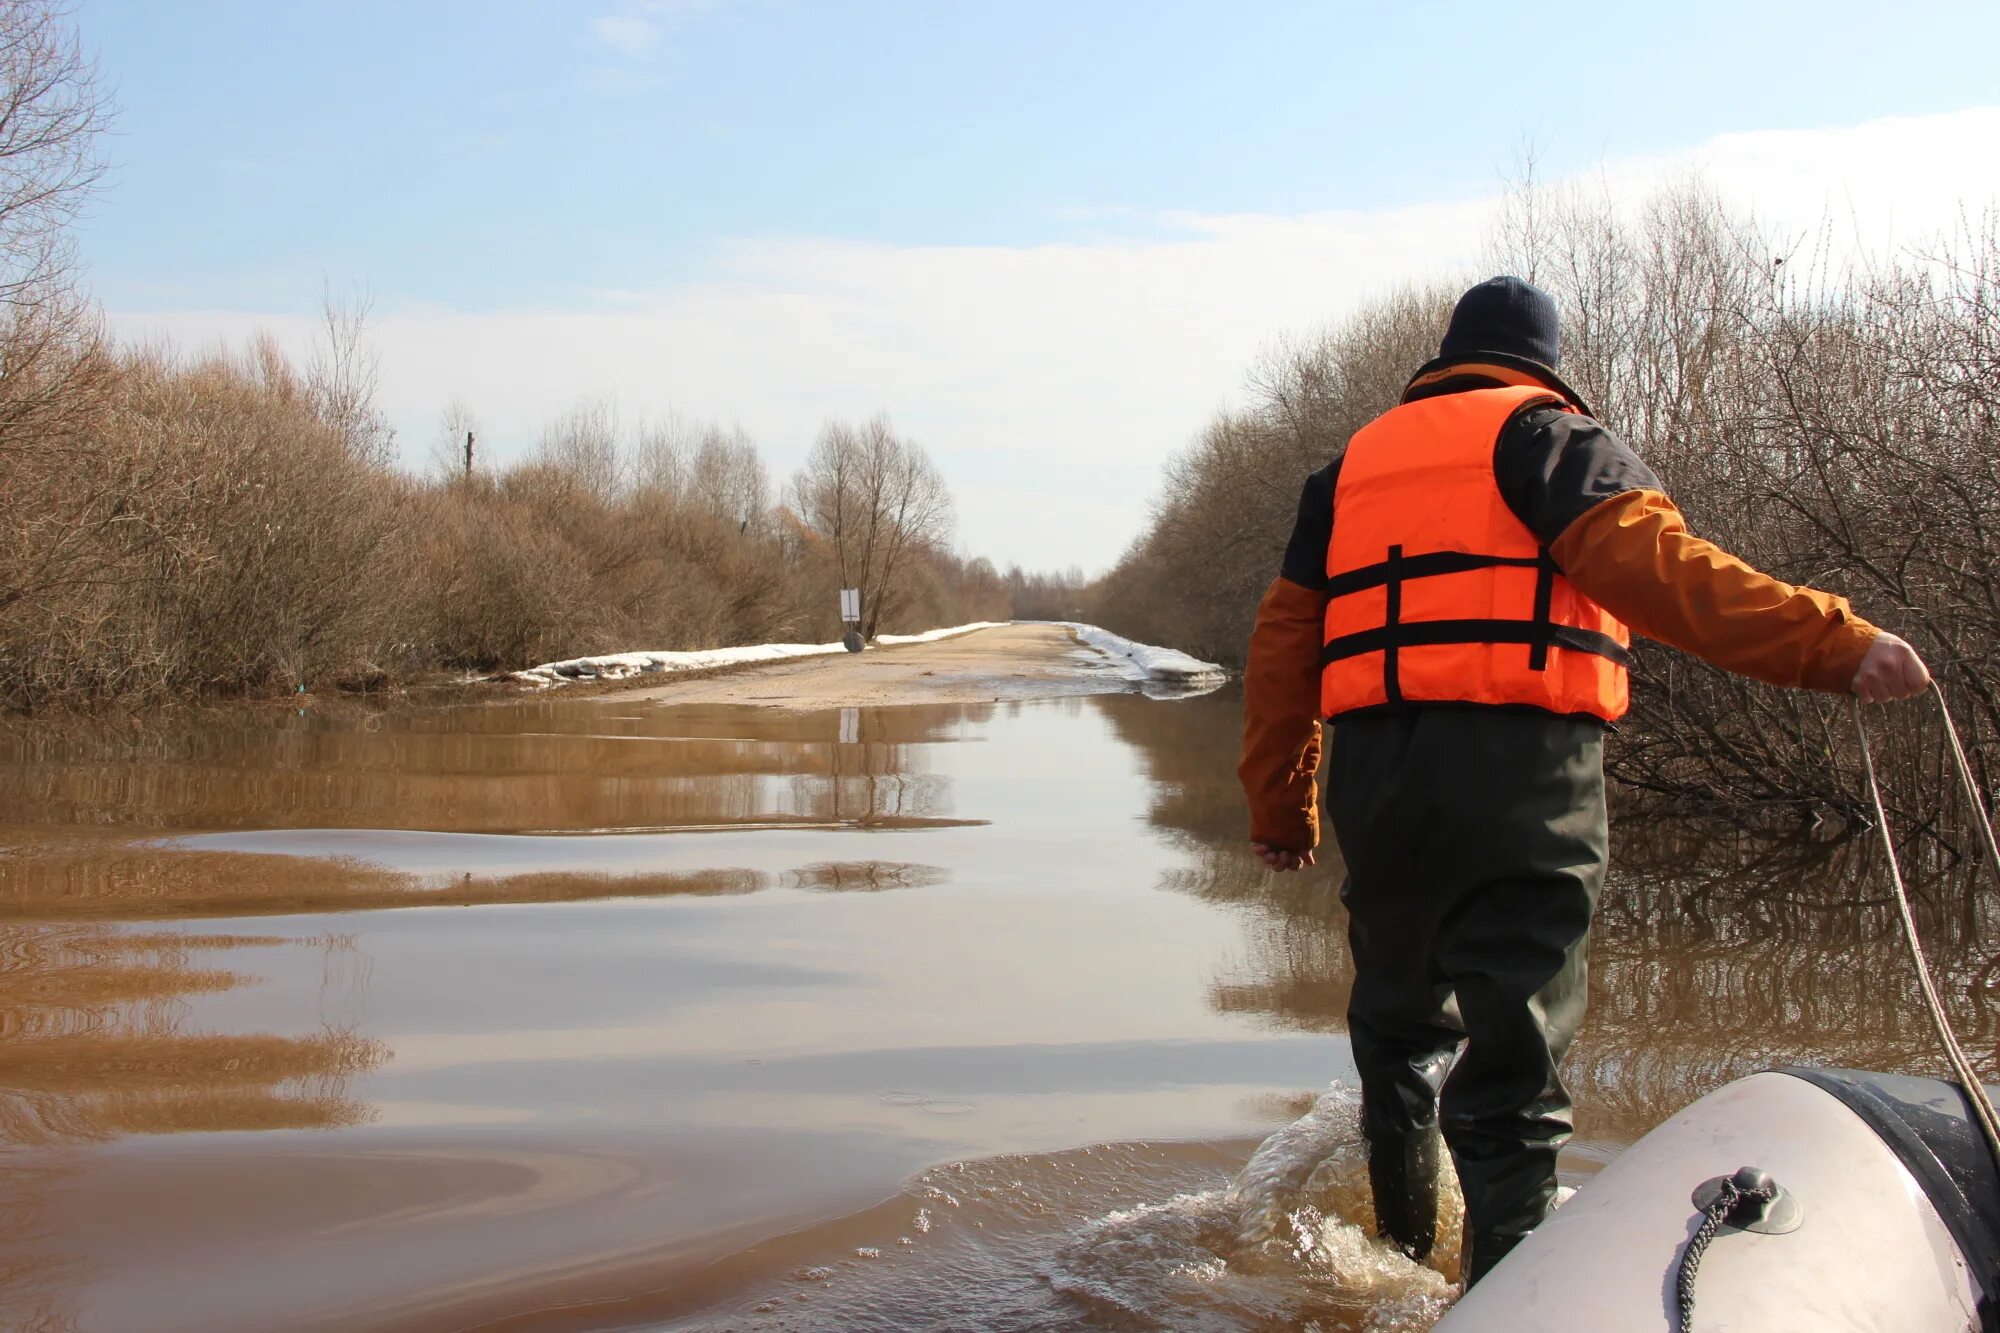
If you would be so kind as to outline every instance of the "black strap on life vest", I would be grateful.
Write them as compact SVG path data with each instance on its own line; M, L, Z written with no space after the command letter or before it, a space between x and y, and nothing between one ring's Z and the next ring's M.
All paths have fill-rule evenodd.
M1391 545L1383 561L1336 576L1326 585L1329 599L1351 595L1377 587L1385 588L1385 622L1382 626L1332 639L1322 649L1321 666L1368 653L1383 652L1386 699L1392 704L1401 702L1398 653L1400 648L1454 644L1520 644L1530 648L1530 670L1546 671L1551 646L1595 654L1629 669L1633 660L1627 648L1609 635L1551 621L1555 579L1559 571L1545 547L1534 557L1498 557L1446 551L1406 557L1400 545ZM1462 619L1409 622L1401 619L1401 585L1408 580L1503 567L1535 568L1538 572L1532 620Z

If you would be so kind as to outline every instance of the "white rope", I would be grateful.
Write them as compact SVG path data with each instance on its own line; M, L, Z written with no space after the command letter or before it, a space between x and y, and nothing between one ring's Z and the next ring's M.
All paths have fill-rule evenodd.
M1942 1045L1977 1118L1994 1158L2000 1165L2000 1117L1961 1046L1947 1016L1925 956L1897 856L1873 762L1859 699L1853 700L1853 714L1868 786L1887 858L1904 935L1919 981L1922 994ZM1934 680L1931 687L1938 702L1966 795L1984 835L1989 867L2000 876L2000 850L1941 689Z
M1973 811L1982 833L1989 859L1988 867L1996 876L2000 876L2000 845L1996 845L1995 832L1982 800L1959 735L1950 713L1941 687L1934 680L1931 687L1941 712L1968 803Z

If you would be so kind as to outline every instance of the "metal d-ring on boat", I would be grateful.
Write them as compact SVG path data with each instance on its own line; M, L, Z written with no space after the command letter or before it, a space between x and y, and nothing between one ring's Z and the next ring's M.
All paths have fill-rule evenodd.
M1786 1069L1749 1075L1703 1097L1640 1139L1586 1185L1448 1313L1437 1333L1543 1333L1548 1330L1633 1333L1696 1329L1701 1333L1977 1330L2000 1333L2000 1142L1993 1105L1951 1029L1921 948L1857 706L1855 722L1904 931L1924 997L1958 1082L1862 1071ZM2000 877L2000 853L1948 709L1944 721L1993 874Z

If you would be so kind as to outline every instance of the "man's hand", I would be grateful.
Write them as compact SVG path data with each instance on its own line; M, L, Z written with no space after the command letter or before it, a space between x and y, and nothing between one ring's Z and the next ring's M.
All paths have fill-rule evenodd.
M1923 661L1907 642L1892 634L1883 631L1872 643L1855 674L1849 690L1866 703L1875 704L1910 698L1924 691L1930 684L1931 676Z
M1297 870L1314 866L1315 862L1313 853L1309 850L1298 852L1264 843L1252 841L1251 849L1270 869L1281 872Z

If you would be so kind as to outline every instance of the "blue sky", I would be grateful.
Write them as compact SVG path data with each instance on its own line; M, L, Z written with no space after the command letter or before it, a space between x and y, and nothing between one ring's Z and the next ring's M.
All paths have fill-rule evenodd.
M264 323L295 335L325 278L368 287L383 320L384 396L414 460L446 399L466 396L502 454L528 447L537 421L582 394L614 395L636 415L668 408L745 423L782 474L824 416L887 409L931 447L963 490L966 546L1030 564L1105 564L1137 529L1152 470L1233 393L1258 344L1293 322L1337 315L1367 272L1386 285L1413 261L1363 226L1344 242L1348 274L1261 301L1221 311L1235 268L1175 289L1176 262L1216 263L1217 219L1392 218L1486 196L1529 138L1549 176L1678 155L1745 132L1838 130L1894 117L1944 116L1999 104L2000 4L1853 5L1053 4L959 5L676 0L661 3L82 2L78 20L122 106L111 176L82 237L95 288L121 329L219 337ZM1068 365L1004 352L1073 313L1050 307L1063 291L1128 305L1155 332L1133 335L1116 410ZM1052 525L1022 527L1020 476L1053 456L1077 463L1047 485ZM1992 166L1954 153L1939 160L1977 204L1992 198ZM562 350L595 336L618 348L562 380ZM1153 378L1172 382L1158 417L1130 420ZM1874 183L1844 176L1834 154L1826 190L1848 200ZM1086 441L1037 428L1095 413ZM424 339L457 338L480 358L442 359ZM1440 243L1441 268L1465 264L1464 246ZM982 342L982 324L1019 336ZM1269 251L1270 231L1237 239ZM1913 122L1918 147L1940 133Z

